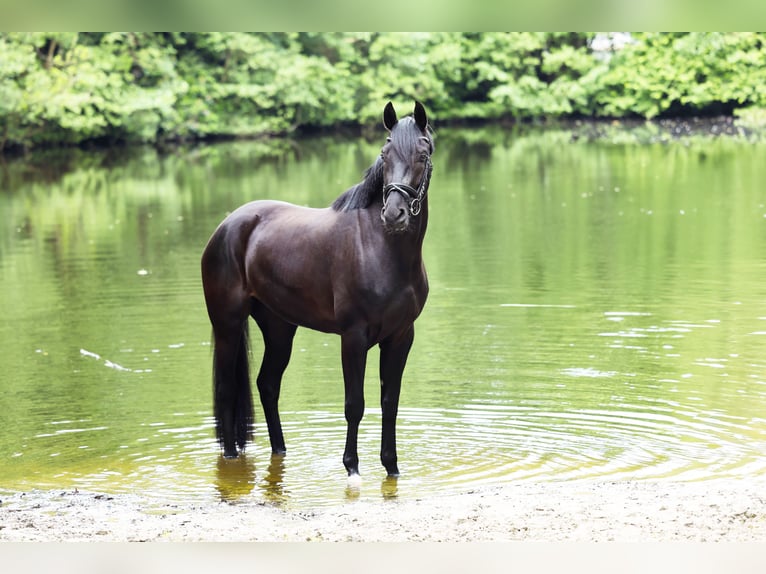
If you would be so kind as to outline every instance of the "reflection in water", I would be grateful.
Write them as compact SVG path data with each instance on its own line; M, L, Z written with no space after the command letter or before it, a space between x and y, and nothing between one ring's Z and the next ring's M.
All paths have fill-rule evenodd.
M353 475L348 475L347 479L345 492L347 501L355 500L360 498L363 481L362 477L358 474L351 474Z
M221 495L221 499L227 502L235 502L239 501L253 492L256 482L256 469L254 460L243 454L234 459L229 459L219 456L217 463L216 488ZM266 474L258 486L266 501L278 505L287 501L289 492L284 489L284 455L272 455Z
M384 500L393 500L397 499L399 495L398 484L398 477L386 476L380 486L380 492ZM361 479L347 480L345 491L345 500L351 501L362 498L362 488L363 482Z
M273 454L267 472L267 474L259 485L264 495L265 499L274 504L279 505L285 502L288 498L288 493L284 488L285 455Z
M347 501L351 501L359 499L361 496L361 484L347 484L345 491L345 497Z
M398 496L398 477L388 476L381 482L381 494L385 500L395 500Z
M233 502L251 493L254 487L255 481L255 462L244 454L234 459L228 459L220 455L217 462L216 488L220 494L222 501Z

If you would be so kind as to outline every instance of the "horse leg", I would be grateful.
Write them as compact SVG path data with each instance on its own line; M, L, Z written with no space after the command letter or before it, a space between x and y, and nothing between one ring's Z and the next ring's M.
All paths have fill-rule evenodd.
M341 335L341 346L345 396L345 406L344 410L347 423L347 433L343 461L349 476L359 475L359 463L357 447L358 439L358 430L365 408L363 387L368 347L366 338L362 333L350 332Z
M394 477L399 475L396 444L396 422L402 377L407 358L414 339L414 329L411 325L402 337L386 339L380 343L380 370L382 418L381 461L389 476Z
M282 377L290 359L294 335L297 327L284 321L258 301L254 300L251 313L262 333L264 344L264 353L259 373L257 377L257 386L268 429L270 442L273 454L284 454L286 450L278 409Z

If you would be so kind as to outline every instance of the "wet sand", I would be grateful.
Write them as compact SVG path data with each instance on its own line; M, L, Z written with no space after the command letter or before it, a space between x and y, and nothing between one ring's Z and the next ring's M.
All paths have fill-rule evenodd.
M102 493L63 491L32 491L3 497L0 507L0 541L341 541L388 542L411 541L589 541L647 542L654 541L740 542L766 541L766 481L743 479L679 483L671 482L563 482L527 483L478 489L460 494L411 500L352 501L332 507L285 509L260 503L163 504L132 495L107 495Z

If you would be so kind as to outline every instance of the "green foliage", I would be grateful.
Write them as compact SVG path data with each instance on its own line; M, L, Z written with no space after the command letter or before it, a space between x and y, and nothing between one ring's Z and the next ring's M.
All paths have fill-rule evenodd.
M378 123L382 104L389 99L408 107L413 99L422 100L440 123L456 120L542 119L574 117L652 118L665 116L731 114L739 108L766 109L766 33L635 33L622 49L592 49L593 33L228 33L0 33L0 149L86 142L149 142L220 137L250 137L287 133L296 129Z
M615 55L605 73L596 78L594 93L596 115L617 116L635 115L650 118L662 115L730 113L734 108L752 105L763 105L766 101L766 69L762 66L766 58L766 35L758 33L705 33L671 34L650 33L635 36L636 42L627 46Z

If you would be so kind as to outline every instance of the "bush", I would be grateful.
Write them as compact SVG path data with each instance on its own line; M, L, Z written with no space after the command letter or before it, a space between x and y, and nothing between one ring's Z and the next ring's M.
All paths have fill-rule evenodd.
M0 149L86 142L137 142L285 134L297 129L378 123L383 103L392 98L397 104L421 99L438 122L475 119L487 121L580 117L649 118L688 115L731 114L743 108L766 109L766 35L759 33L633 34L621 49L593 49L595 34L573 33L233 33L0 33Z

